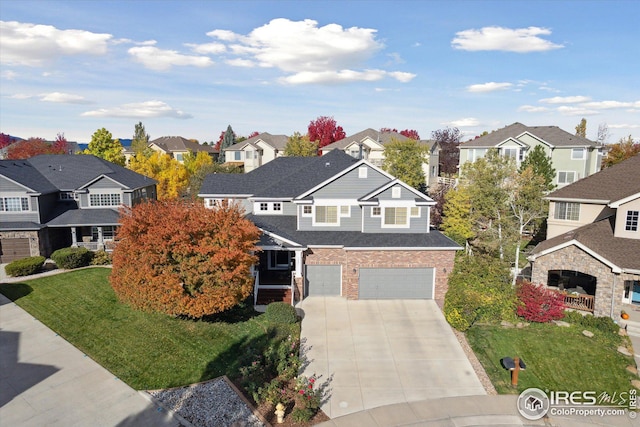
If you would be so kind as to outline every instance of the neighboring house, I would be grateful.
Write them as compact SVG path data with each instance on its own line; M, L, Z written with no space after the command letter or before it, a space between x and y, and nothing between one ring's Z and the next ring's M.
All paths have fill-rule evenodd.
M245 208L247 215L263 232L259 245L261 249L259 265L255 267L257 292L253 293L259 302L259 296L268 289L290 288L296 301L310 295L334 295L354 299L408 298L444 300L448 278L453 268L455 251L461 249L456 243L430 227L430 207L436 204L433 200L365 160L357 160L338 149L320 157L280 157L246 174L210 174L205 179L199 195L207 207L213 208L224 200L231 200Z
M256 136L230 146L224 150L226 163L244 167L244 172L249 172L283 155L289 138L285 135L272 135L266 132L264 132Z
M624 304L640 304L640 234L639 223L640 201L640 154L634 157L551 193L547 198L550 202L547 239L536 247L529 259L532 263L532 281L567 291L570 295L564 299L570 307L592 311L597 316L613 316L619 313Z
M384 153L385 145L394 140L404 141L410 138L396 132L381 132L370 128L332 143L326 146L321 149L322 153L326 154L335 149L341 150L355 158L363 158L378 167L382 167L385 158ZM427 160L423 165L423 171L425 175L427 187L436 183L439 175L439 158L440 146L432 141L419 140L418 142L427 146L429 151L429 156Z
M0 264L30 256L48 256L56 249L72 246L83 246L92 250L109 249L118 225L118 209L121 205L132 206L144 200L156 198L156 182L152 179L99 158L89 155L42 155L24 160L0 160Z
M480 137L460 144L460 157L459 164L461 168L466 162L472 162L482 157L492 148L497 148L502 155L513 158L518 166L530 152L538 145L542 146L549 157L556 172L556 179L554 183L559 187L565 186L599 171L601 167L603 145L569 133L555 126L541 126L529 127L517 122L513 124Z
M215 160L217 161L218 153L213 146L206 145L202 145L198 143L179 136L164 136L149 142L148 146L153 150L168 154L179 162L183 163L185 155L191 152L195 154L199 152L205 152L211 156Z

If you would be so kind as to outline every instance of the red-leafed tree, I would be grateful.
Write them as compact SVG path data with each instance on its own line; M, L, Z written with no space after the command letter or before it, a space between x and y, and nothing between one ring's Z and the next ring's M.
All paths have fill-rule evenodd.
M311 121L308 127L308 132L309 140L313 142L317 142L320 149L325 146L342 139L346 137L346 135L342 127L338 125L333 117L321 116L315 120Z
M57 136L56 140L51 144L51 150L57 154L69 154L70 146L67 140L64 135L64 133L58 133Z
M174 316L197 318L221 312L231 308L249 296L253 285L250 266L258 260L251 252L257 250L255 244L259 238L260 231L253 223L244 218L241 209L232 203L209 210L201 204L178 199L138 204L121 212L120 228L117 235L118 243L113 254L113 269L110 278L111 285L120 300L138 309L165 313Z
M528 321L545 323L554 320L558 320L564 317L564 297L561 293L548 289L542 285L536 285L528 281L524 281L518 285L517 292L519 303L517 310L517 315L523 317Z
M226 131L222 131L219 138L215 144L214 149L215 147L215 150L219 151L224 138L225 132Z
M380 131L382 133L386 133L393 132L398 133L406 137L414 140L419 141L420 139L419 133L415 130L411 129L407 129L400 131L394 128L381 128Z
M11 136L7 134L1 133L0 134L0 149L4 148L11 144Z
M67 150L59 145L52 144L41 138L31 137L31 138L11 144L7 149L7 159L27 159L42 154L66 154ZM66 147L66 139L65 141L65 147Z
M459 162L459 147L461 136L462 136L458 128L446 128L444 129L440 129L432 132L432 139L440 144L441 149L440 156L440 174L456 174Z

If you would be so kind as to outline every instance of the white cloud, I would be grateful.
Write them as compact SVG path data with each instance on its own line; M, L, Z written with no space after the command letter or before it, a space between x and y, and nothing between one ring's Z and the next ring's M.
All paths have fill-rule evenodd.
M221 43L207 43L205 44L185 44L186 46L191 48L193 52L204 55L209 54L220 54L226 52L226 46Z
M106 53L108 41L112 38L112 34L97 33L81 30L61 30L49 25L38 25L13 21L0 21L0 49L2 53L0 57L0 62L4 64L38 67L63 56L80 55L102 55Z
M209 57L203 56L196 56L184 55L172 50L163 50L153 46L142 46L129 48L128 52L136 61L141 63L147 68L158 71L164 71L169 69L173 66L186 66L207 67L213 65L213 61Z
M454 120L448 123L445 123L446 125L459 128L460 127L471 127L480 126L480 121L476 118L470 117L468 118L464 118L456 120Z
M3 79L10 80L14 80L18 75L17 73L11 70L4 70L3 72L2 70L1 76Z
M173 108L167 104L161 101L154 100L137 103L124 104L117 107L94 110L82 113L82 116L89 117L105 117L128 118L151 118L166 117L182 119L192 118L193 116L189 114Z
M557 108L557 111L564 115L568 115L573 116L580 115L585 116L598 114L598 111L592 110L579 106L561 106Z
M32 95L24 94L18 93L20 94L15 94L10 96L11 99L21 99L19 100L25 99L29 99L35 97Z
M640 129L640 124L608 124L607 126L608 128L619 129Z
M523 105L518 108L517 111L522 112L531 112L529 113L545 112L549 111L549 109L545 107L528 105Z
M545 28L533 27L514 29L495 26L466 30L456 33L456 37L451 42L453 48L468 51L489 51L493 50L514 52L521 53L545 51L562 48L562 45L556 44L542 38L540 36L550 35L551 31Z
M260 27L256 28L246 35L237 34L227 30L214 30L206 34L225 44L229 57L226 62L238 66L246 66L250 63L265 68L276 68L288 74L279 80L284 83L295 84L321 83L325 84L358 81L375 81L385 78L394 78L401 82L406 82L414 78L415 74L398 71L394 72L383 70L365 68L365 63L385 46L376 39L376 29L354 27L344 28L337 24L330 24L320 27L315 20L292 21L284 18L277 18ZM389 54L396 62L400 60L399 55Z
M234 59L230 59L224 62L226 63L233 66L240 67L244 67L248 68L252 67L256 67L257 65L253 60L247 59L236 58Z
M49 102L61 103L78 104L90 104L91 102L85 99L83 96L65 93L57 92L53 92L51 93L43 94L39 95L42 101Z
M501 90L505 90L513 86L513 83L503 82L499 83L497 82L487 82L489 83L477 84L467 86L467 91L475 93L483 93L496 91Z
M539 102L551 104L564 104L579 103L583 103L591 100L591 98L586 96L570 96L564 97L556 96L556 97L540 99Z
M632 102L625 102L609 100L607 101L587 102L581 105L586 108L601 109L629 108L640 108L640 101Z

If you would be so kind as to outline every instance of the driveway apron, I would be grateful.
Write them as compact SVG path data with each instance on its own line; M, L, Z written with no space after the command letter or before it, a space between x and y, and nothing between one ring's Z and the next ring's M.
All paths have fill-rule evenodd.
M350 300L340 297L308 297L298 305L304 315L302 323L303 352L308 362L304 374L320 376L319 383L329 380L329 399L321 408L331 418L385 405L446 397L486 394L469 361L439 308L433 300Z

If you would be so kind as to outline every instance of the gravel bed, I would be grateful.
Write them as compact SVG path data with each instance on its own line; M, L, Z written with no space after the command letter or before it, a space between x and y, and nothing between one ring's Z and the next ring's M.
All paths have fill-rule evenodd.
M214 380L183 387L163 390L147 391L151 396L162 404L164 408L173 412L196 427L265 427L265 425L259 418L255 416L252 410L246 403L229 385L222 377Z
M465 334L452 328L452 329L462 348L470 362L480 381L488 395L496 395L498 394L493 385L482 365L475 354L468 342L466 338Z

